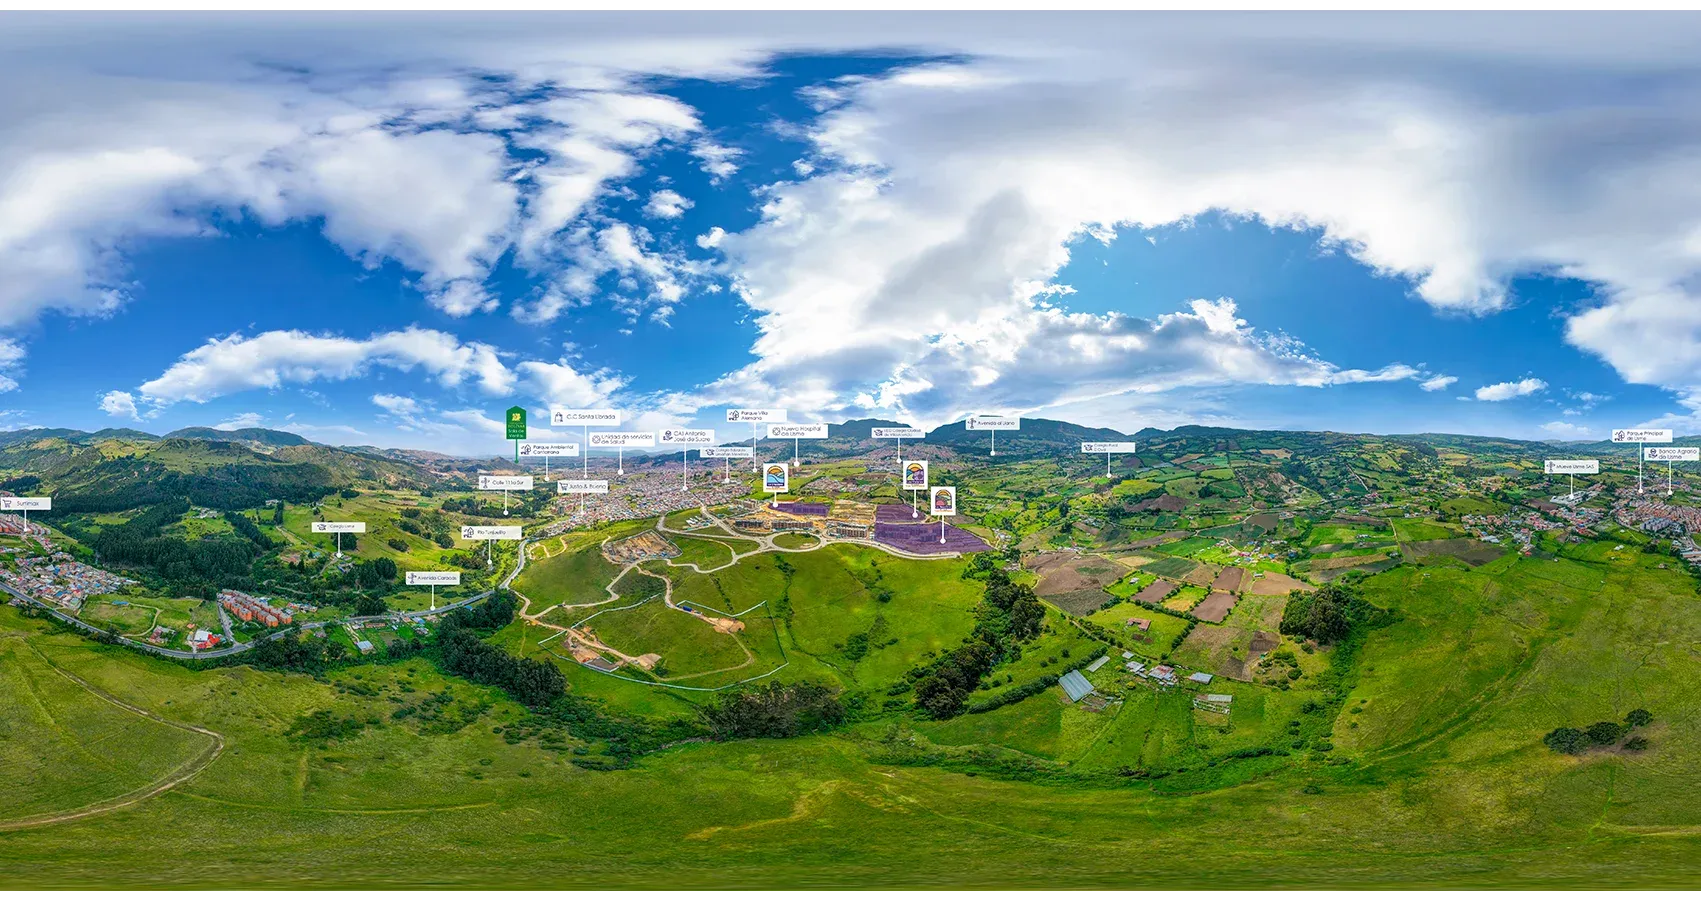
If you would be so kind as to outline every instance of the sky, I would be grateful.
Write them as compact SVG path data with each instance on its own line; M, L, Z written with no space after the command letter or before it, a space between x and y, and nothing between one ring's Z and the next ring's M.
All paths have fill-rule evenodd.
M620 408L630 428L721 427L729 406L785 408L798 423L878 416L930 427L978 413L1052 417L1130 432L1188 424L1397 433L1440 431L1558 440L1601 439L1615 426L1701 431L1701 17L1676 15L1579 14L757 14L0 15L0 427L273 427L326 443L501 453L503 409Z

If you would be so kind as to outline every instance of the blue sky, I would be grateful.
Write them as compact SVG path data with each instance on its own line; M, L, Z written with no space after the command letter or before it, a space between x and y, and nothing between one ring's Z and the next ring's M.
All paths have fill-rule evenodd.
M933 425L979 411L1054 416L1131 431L1189 423L1385 432L1446 431L1573 440L1640 423L1694 430L1701 403L1701 107L1694 27L1685 20L1472 19L1473 43L1457 45L1458 21L1293 16L1254 30L1232 16L926 17L863 14L833 17L702 16L693 28L644 17L485 17L476 29L426 16L344 23L299 16L287 42L254 20L174 16L90 28L79 20L13 16L0 60L0 256L0 427L273 426L331 442L497 453L501 408L619 407L637 427L719 422L727 405L786 406L795 422L878 415Z

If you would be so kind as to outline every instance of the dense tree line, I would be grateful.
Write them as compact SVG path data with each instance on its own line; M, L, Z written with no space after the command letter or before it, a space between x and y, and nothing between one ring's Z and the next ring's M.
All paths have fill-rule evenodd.
M836 693L828 686L813 682L791 683L771 682L758 687L722 693L700 711L701 718L713 736L719 739L755 738L782 738L817 732L841 723L846 713Z
M550 663L514 656L500 648L484 642L481 633L505 626L514 618L515 604L509 592L499 592L480 608L458 608L445 618L438 631L436 645L444 669L472 681L501 688L517 701L532 708L545 707L565 694L566 682L560 670Z
M223 517L233 528L240 535L256 545L261 551L268 551L274 548L275 543L261 531L253 521L240 513L226 511Z
M189 501L180 497L151 506L125 523L107 527L93 534L82 528L66 527L67 532L90 546L106 561L151 568L184 593L203 595L208 585L217 585L233 578L247 578L259 549L250 540L226 538L191 541L160 534L165 527L178 521L190 508Z
M999 568L981 569L987 578L987 590L977 611L977 624L973 633L959 646L926 667L910 673L915 680L915 704L928 716L938 719L950 718L962 712L968 696L974 692L988 673L1022 644L1038 636L1043 625L1044 609L1031 587L1015 583Z
M272 640L260 641L247 653L219 661L233 665L249 664L259 668L320 674L342 662L348 653L345 647L320 633L310 633L304 636L288 636Z
M18 495L26 495L42 483L39 476L31 475L23 475L2 481L0 481L0 490L5 490Z

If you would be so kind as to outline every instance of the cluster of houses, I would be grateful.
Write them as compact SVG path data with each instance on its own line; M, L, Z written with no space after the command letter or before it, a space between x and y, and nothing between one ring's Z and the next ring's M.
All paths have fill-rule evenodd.
M681 491L681 475L667 467L655 471L631 472L610 480L608 495L562 496L553 501L552 512L566 519L560 523L562 530L620 520L647 518L704 505L715 506L748 494L749 486L742 478L723 484L721 471L713 466L692 466L689 492ZM593 473L593 477L601 477L609 473Z
M1621 502L1616 508L1616 517L1620 524L1651 534L1665 533L1686 534L1701 532L1701 508L1669 504L1657 499L1644 499L1636 498Z
M39 524L28 522L21 516L10 513L0 513L0 535L45 537L48 533L47 529Z
M1692 536L1701 530L1701 508L1691 506L1670 504L1657 499L1645 499L1640 495L1631 494L1626 488L1626 496L1615 505L1615 517L1619 524L1650 534L1671 536L1673 548L1682 559L1691 566L1701 568L1701 552Z
M68 553L58 552L49 557L27 557L20 560L16 571L0 571L0 577L17 590L40 602L51 603L70 610L80 609L84 601L92 596L117 592L138 582L75 561Z
M1135 657L1131 651L1123 651L1122 656L1123 668L1129 675L1146 680L1162 688L1175 687L1181 680L1174 666L1163 664L1150 666ZM1072 670L1059 678L1059 685L1071 703L1079 702L1095 694L1095 690L1081 670ZM1186 676L1186 681L1202 686L1209 685L1213 680L1213 674L1202 672L1195 672ZM1084 668L1086 672L1096 672L1110 661L1107 655L1095 660Z
M1495 544L1509 543L1515 545L1523 555L1530 555L1537 537L1542 532L1564 527L1561 523L1548 520L1540 512L1533 511L1526 513L1516 513L1508 515L1467 515L1462 517L1461 523L1466 526L1467 533L1486 543Z
M1228 553L1231 562L1243 566L1251 566L1261 560L1275 560L1295 557L1299 555L1298 551L1289 546L1287 541L1279 539L1253 541L1249 546L1243 548L1227 538L1218 540L1216 546Z
M286 609L279 609L271 605L266 598L255 597L236 590L226 589L219 592L217 600L224 609L244 622L259 622L268 627L293 624L293 615Z

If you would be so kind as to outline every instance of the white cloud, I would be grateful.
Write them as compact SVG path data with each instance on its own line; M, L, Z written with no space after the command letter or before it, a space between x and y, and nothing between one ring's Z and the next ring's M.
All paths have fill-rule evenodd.
M646 314L663 323L686 294L687 285L700 277L706 268L678 253L658 248L659 241L646 229L612 221L599 228L581 228L562 240L560 249L569 266L555 277L554 284L535 302L516 305L514 316L529 325L550 323L572 306L583 304L602 294L598 286L600 278L616 275L616 290L607 300L634 321Z
M15 377L21 372L23 361L27 355L27 350L22 344L12 339L0 337L0 393L8 392L17 389L19 384Z
M683 216L686 211L696 204L670 188L651 193L643 212L651 218L666 219L674 219Z
M520 362L516 367L532 394L543 399L552 406L567 408L597 408L604 404L627 383L625 379L607 370L580 372L566 360L554 363L534 361Z
M1524 271L1554 272L1600 286L1597 305L1567 319L1566 338L1637 383L1701 391L1701 78L1692 62L1696 24L1668 17L1478 16L1464 29L1456 17L976 17L842 15L791 20L703 16L677 32L658 32L649 18L490 19L470 28L423 19L302 25L284 42L264 26L203 22L137 39L122 26L47 19L0 36L0 81L32 85L0 100L0 326L30 321L46 310L102 315L125 301L124 250L145 238L202 234L234 214L316 224L358 259L399 261L434 304L455 315L491 307L483 277L505 251L551 283L526 315L543 322L594 296L585 279L615 272L596 201L668 145L685 148L716 181L735 174L738 152L713 141L689 106L640 89L648 76L729 78L755 75L774 54L900 46L950 59L810 89L823 118L808 129L807 172L765 191L763 223L724 242L729 272L757 314L759 368L732 379L800 374L803 394L848 398L896 378L1030 318L1077 237L1183 221L1209 210L1322 232L1327 246L1410 284L1434 308L1480 314L1505 306L1507 278ZM615 296L665 319L661 287L630 265ZM933 374L972 386L988 366ZM1531 94L1530 84L1553 85L1560 102ZM1007 385L1021 372L993 366Z
M263 417L258 413L252 412L245 412L212 426L216 430L234 430L261 427L264 421Z
M1259 332L1238 316L1233 300L1193 300L1188 310L1145 320L1115 313L1100 316L1045 307L1007 309L956 332L929 336L894 327L873 345L845 344L834 353L826 345L807 355L766 358L691 394L672 396L662 409L685 414L700 406L757 401L844 414L883 410L927 426L991 408L1026 413L1120 395L1145 395L1192 387L1255 384L1315 387L1412 379L1419 371L1397 363L1377 370L1345 369L1315 357L1293 339ZM853 396L844 396L839 385L886 371Z
M519 137L522 147L546 153L545 162L530 169L527 178L536 187L519 240L522 255L529 260L548 260L559 234L584 213L610 183L627 178L638 170L637 154L666 140L680 140L700 129L695 112L685 104L666 96L620 92L588 92L551 99L535 105L535 111L553 124Z
M411 416L420 412L421 406L419 402L411 397L380 393L372 396L371 401L391 415L402 416Z
M1430 392L1443 390L1457 382L1458 378L1454 376L1443 375L1439 375L1427 379L1420 383L1420 387L1423 391Z
M320 133L289 149L294 180L284 188L282 203L297 219L323 211L325 235L371 266L390 259L426 275L420 284L433 304L451 315L461 316L498 305L482 291L483 278L507 244L512 224L518 214L519 191L507 178L508 164L504 144L493 136L439 131L400 134L373 126L346 133Z
M706 233L698 236L695 240L698 247L705 249L718 248L727 235L726 231L718 226L714 226Z
M1575 407L1563 410L1564 415L1578 415L1593 409L1598 405L1612 399L1611 395L1604 395L1587 391L1575 392L1567 390L1565 394L1575 402Z
M722 145L707 139L695 143L690 152L700 160L700 169L711 176L711 183L717 184L737 173L738 167L735 162L742 154L740 150Z
M1562 421L1552 421L1541 426L1542 430L1564 440L1587 440L1595 433L1590 429L1573 423Z
M155 57L121 77L90 74L106 66L77 65L82 54L67 47L63 60L40 56L26 66L21 51L0 67L0 80L37 85L0 101L0 272L0 326L28 323L47 310L97 316L117 310L130 294L125 252L142 238L210 235L234 218L249 216L269 226L306 222L367 266L398 263L430 304L455 317L495 309L501 301L484 287L491 268L505 254L546 280L561 268L560 234L590 215L599 198L639 170L641 156L672 140L683 155L700 127L693 109L670 97L627 89L636 72L609 72L577 79L518 80L499 89L460 68L444 59L386 69L365 53L339 54L335 75L302 60L298 77L276 77L296 45L292 40L239 60L210 56L203 71L184 74L177 59ZM280 66L269 73L250 68L262 59ZM574 81L597 84L597 89L571 89ZM304 47L316 36L310 28L300 36Z
M1359 369L1344 370L1333 373L1326 383L1332 384L1377 383L1412 380L1422 374L1420 370L1410 366L1396 363L1371 371Z
M1531 377L1517 381L1501 382L1477 388L1474 396L1478 401L1498 402L1526 396L1545 390L1547 385L1544 381Z
M127 418L137 421L141 420L133 394L125 391L113 390L106 393L101 399L99 408L110 416Z
M150 402L162 405L182 401L202 402L235 392L325 380L345 380L364 375L374 366L409 371L418 367L449 388L474 382L488 394L502 394L512 387L514 378L491 345L474 342L464 343L444 332L412 327L403 330L376 334L364 340L294 331L268 331L251 337L240 335L216 338L187 353L160 376L139 386L139 394Z

